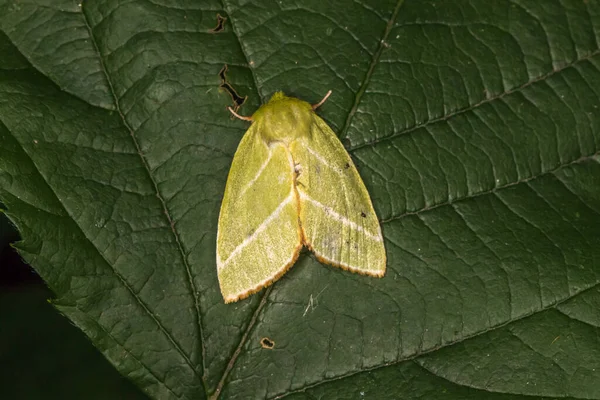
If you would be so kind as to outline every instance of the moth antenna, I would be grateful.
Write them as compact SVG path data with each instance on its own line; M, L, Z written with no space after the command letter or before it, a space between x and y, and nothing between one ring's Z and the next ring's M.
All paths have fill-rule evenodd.
M315 110L323 104L325 104L324 103L332 93L332 90L329 90L322 100L318 103L314 105L312 105L312 109Z
M233 115L239 119L252 122L252 117L242 116L237 113L229 106L228 109Z

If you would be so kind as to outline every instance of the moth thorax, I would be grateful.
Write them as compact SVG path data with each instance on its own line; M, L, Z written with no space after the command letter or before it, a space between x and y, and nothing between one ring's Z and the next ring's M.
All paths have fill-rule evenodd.
M268 141L278 141L289 142L302 136L308 136L310 133L310 127L313 121L313 111L307 102L283 100L269 103L253 117L256 123L260 124L259 130L264 139Z

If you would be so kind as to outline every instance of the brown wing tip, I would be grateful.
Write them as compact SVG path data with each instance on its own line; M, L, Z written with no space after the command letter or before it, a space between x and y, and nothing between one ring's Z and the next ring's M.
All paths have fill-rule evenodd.
M362 275L367 276L381 278L385 275L386 268L380 271L369 271L357 269L341 263L325 258L317 253L314 249L309 243L305 243L305 245L315 256L319 262L337 267L342 269L348 271ZM386 264L387 260L384 260L384 265Z
M258 285L236 296L224 298L224 302L227 304L235 302L242 300L259 291L271 285L276 281L282 277L294 264L298 258L303 245L301 243L295 250L292 259L278 272L270 279L266 282Z
M386 270L378 271L370 271L358 269L347 265L324 258L320 256L315 253L316 259L322 263L334 266L350 272L355 273L366 276L381 278L385 275Z

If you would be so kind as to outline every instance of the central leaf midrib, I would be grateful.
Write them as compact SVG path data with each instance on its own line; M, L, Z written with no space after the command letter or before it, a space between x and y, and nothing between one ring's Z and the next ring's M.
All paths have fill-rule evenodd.
M274 284L267 288L266 290L257 306L251 315L248 325L244 331L236 348L231 356L223 373L219 380L216 388L212 396L207 396L211 400L217 400L222 392L225 385L225 382L229 374L232 370L243 347L246 342L250 332L253 328L263 307L264 307L274 285ZM254 85L257 92L263 103L267 100L261 95L256 75L249 62L249 58L243 46L238 33L235 27L234 22L229 8L226 3L226 0L221 0L222 2L223 8L230 20L230 22L234 36L237 40L241 51L246 61L247 68L250 70Z
M248 325L242 335L242 337L225 370L219 381L216 391L210 399L215 400L219 397L222 389L229 374L233 368L238 357L249 335L254 326L258 316L262 310L270 294L275 282L265 292L260 302L252 314ZM395 8L385 29L378 48L374 55L364 80L356 96L355 102L353 107L349 113L349 116L346 122L349 123L357 108L363 93L382 52L385 44L385 40L389 34L404 0L398 0ZM239 45L251 74L256 90L264 103L266 99L262 96L256 75L249 62L249 58L242 44L241 37L236 30L234 22L226 0L222 0L223 9L229 17L233 32L238 41ZM347 126L341 131L344 132Z
M591 58L600 53L600 49L576 60L560 69L554 70L547 74L527 82L518 87L495 96L456 112L408 129L352 147L349 152L368 146L373 147L383 141L387 141L433 123L438 122L469 111L510 94L521 90L537 82L542 81L580 62ZM392 27L403 0L400 0L397 5L384 33L384 36L374 56L360 88L356 95L354 104L348 115L342 133L346 133L351 124L354 115L366 90L371 77L385 44L385 39ZM584 292L598 286L597 282L590 287L562 300L542 308L530 314L506 321L499 325L482 330L470 336L466 336L458 340L416 355L413 358L438 350L443 347L458 343L500 328L504 326L547 310ZM546 174L552 173L559 169L574 163L580 162L598 154L597 152L593 154L583 155L577 159L560 165L550 171L546 171L509 184L494 188L492 190L465 197L469 198L485 194L534 179ZM301 392L311 387L317 386L331 381L345 378L367 370L359 370L346 375L322 381L276 397L281 398L293 393ZM383 223L413 214L439 207L447 203L443 203L386 219ZM223 383L236 360L238 354L234 354L230 361L227 369L221 379ZM233 18L230 18L234 33L238 40L244 56L248 59L241 42L240 37L235 30ZM249 324L237 349L242 347L248 332L252 329L254 324ZM257 91L260 91L254 70L249 66ZM402 359L389 364L381 365L371 369L376 369L406 361L408 359ZM258 307L253 314L253 319L262 308ZM260 303L263 303L270 292L268 290ZM223 0L224 9L231 15ZM215 398L221 393L217 392Z
M128 123L121 109L118 97L114 89L113 84L94 36L92 28L87 18L83 4L81 7L81 13L84 23L88 30L90 38L96 52L110 92L114 100L115 106L124 127L128 131L150 181L154 187L156 193L175 239L180 256L185 267L188 279L190 293L193 299L196 310L196 317L200 339L200 344L202 351L202 370L205 371L204 360L205 352L200 309L196 293L198 292L195 285L187 259L183 250L179 235L176 229L168 208L160 191L157 183L152 174L147 161L142 153L134 131ZM125 279L119 274L89 238L83 233L86 238L92 243L92 245L113 271L122 283L132 294L136 300L143 308L148 315L151 316L159 328L192 370L193 374L198 378L202 385L206 394L208 394L204 377L198 374L196 367L180 345L162 323L150 310L127 283Z

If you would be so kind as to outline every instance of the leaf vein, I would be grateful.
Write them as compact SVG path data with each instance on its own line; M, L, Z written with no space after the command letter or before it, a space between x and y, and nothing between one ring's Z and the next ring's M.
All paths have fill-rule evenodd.
M589 160L600 155L600 151L596 151L595 153L583 156L579 158L558 166L556 168L533 175L526 178L516 180L516 181L492 188L492 189L473 194L470 196L462 199L450 200L428 206L423 207L417 210L405 212L401 214L382 219L379 221L383 224L411 215L415 215L435 209L439 207L445 206L461 201L475 198L489 194L510 187L526 182L528 182L549 174L554 174L563 168ZM594 208L587 206L591 209Z
M546 80L555 75L582 62L591 60L596 56L600 54L600 48L560 68L557 68L545 74L528 81L522 85L488 98L469 106L455 111L437 118L431 119L421 124L418 124L404 130L392 133L386 136L383 136L370 141L366 141L360 144L350 147L347 151L352 152L364 147L372 147L382 142L388 141L400 136L417 130L425 126L449 119L456 116L473 110L485 104L493 102L513 93L519 92L532 85L538 82ZM343 131L344 133L349 127L348 123Z
M356 92L354 103L340 132L340 136L345 137L347 131L356 112L369 83L383 51L387 45L386 41L394 25L400 10L403 4L404 0L398 0L398 1L390 18L387 23L378 47L372 59L363 81L357 93Z
M332 382L342 380L362 373L366 373L393 366L408 361L416 362L419 357L434 353L439 350L460 343L487 333L492 332L510 325L517 322L525 320L533 316L551 309L555 309L562 304L572 299L589 291L600 287L600 282L595 282L575 293L564 298L548 304L544 307L524 314L514 319L508 320L469 335L466 335L456 340L447 342L418 353L416 353L408 357L385 363L376 366L364 368L360 370L354 371L331 378L327 378L322 380L288 392L273 396L267 400L280 400L289 396L292 396L297 393L303 393L307 390Z
M152 175L147 161L142 152L134 132L121 110L118 99L108 72L105 65L99 48L94 36L92 28L82 6L81 14L84 22L89 32L90 38L96 52L108 86L114 99L116 109L121 119L124 126L128 131L138 153L145 170L156 191L156 195L160 202L178 247L181 258L186 270L191 294L194 300L198 328L201 340L202 356L202 366L204 372L205 370L205 346L204 348L205 341L203 336L201 316L197 294L197 290L194 283L190 268L179 237L167 206L158 188L157 182ZM200 380L206 391L206 385L203 376L199 375L193 363L180 345L162 323L150 310L136 293L128 286L126 282L107 260L105 260L114 272L133 295L136 300L143 306L146 313L150 315L163 333L186 362L193 372ZM101 255L99 250L92 244Z

